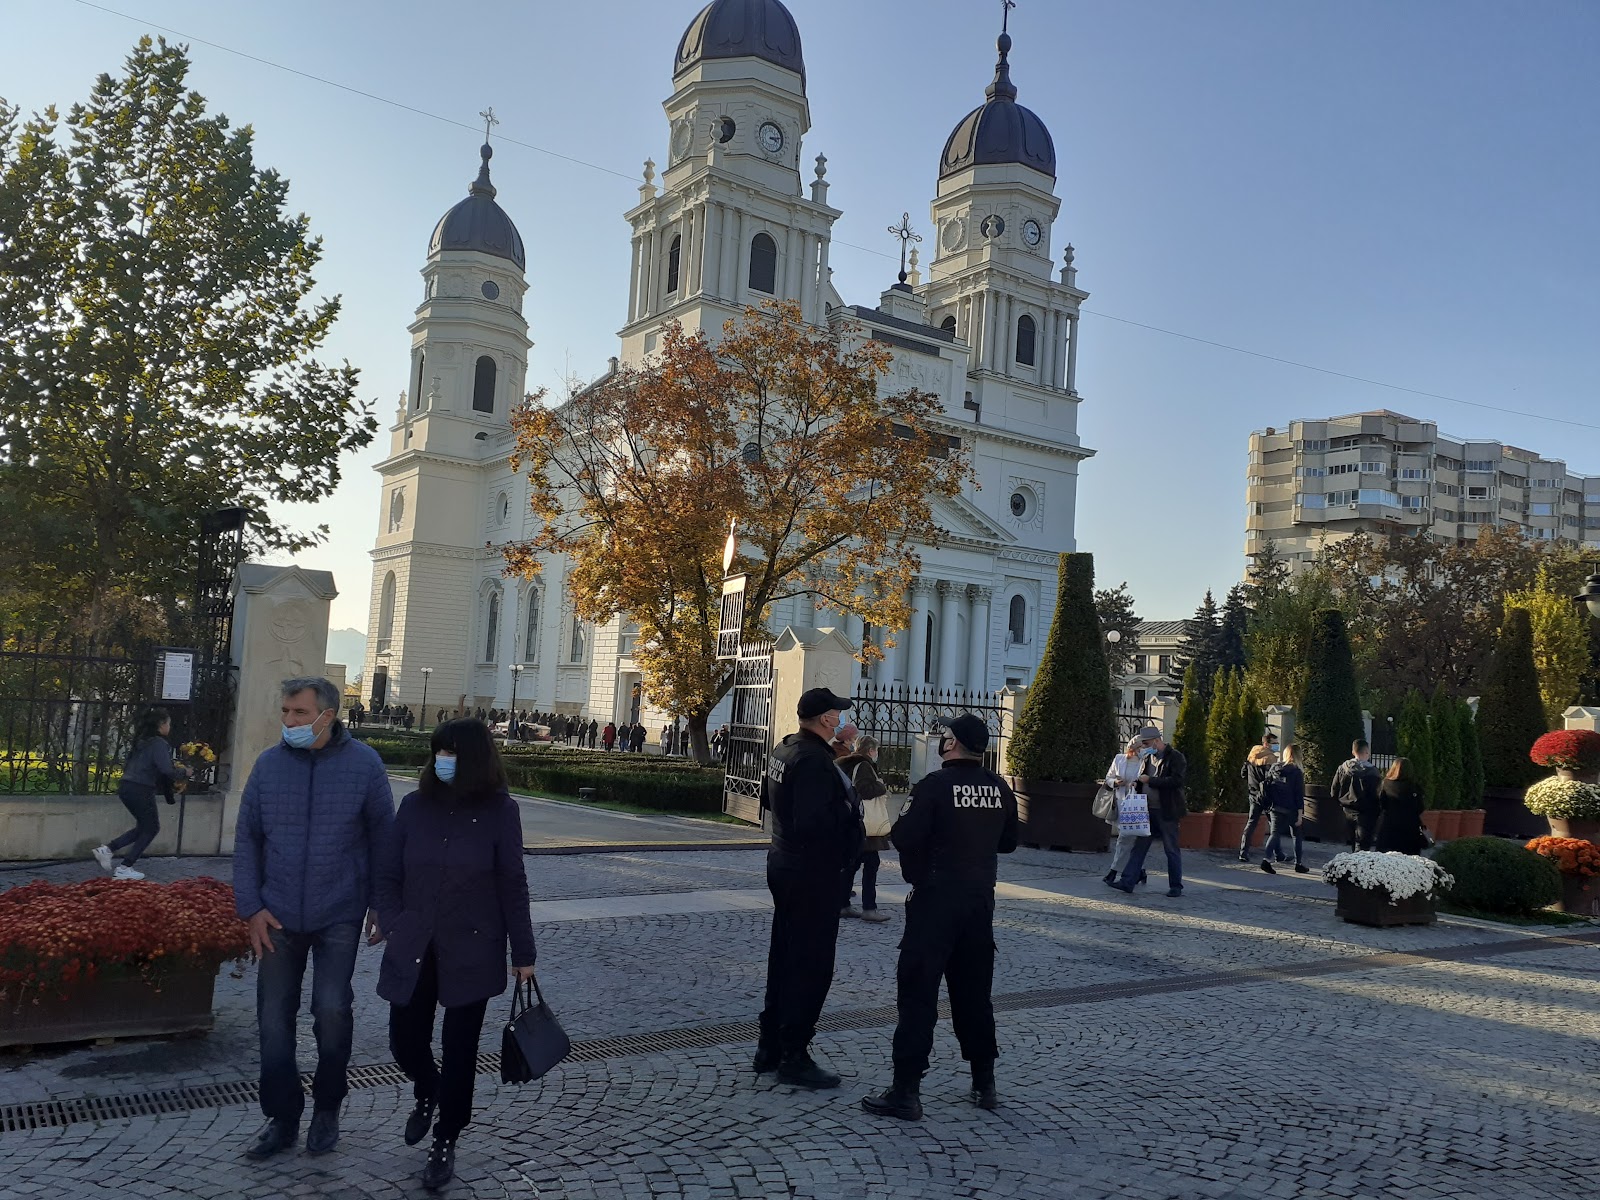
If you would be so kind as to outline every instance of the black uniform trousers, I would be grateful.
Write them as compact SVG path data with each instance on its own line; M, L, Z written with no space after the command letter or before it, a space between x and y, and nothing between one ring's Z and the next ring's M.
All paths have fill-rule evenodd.
M1347 820L1348 836L1352 849L1371 850L1375 845L1377 824L1380 811L1378 801L1372 800L1342 807Z
M760 1044L786 1054L802 1052L811 1042L833 979L844 873L821 865L780 866L768 862L767 879L774 904L769 951L765 1005L760 1017Z
M998 1055L992 997L995 944L993 938L994 893L992 884L941 884L916 888L907 903L906 929L901 942L897 974L898 1023L893 1041L893 1061L897 1078L906 1075L917 1079L927 1070L937 1016L939 988L942 979L948 988L952 1025L966 1061L990 1064Z

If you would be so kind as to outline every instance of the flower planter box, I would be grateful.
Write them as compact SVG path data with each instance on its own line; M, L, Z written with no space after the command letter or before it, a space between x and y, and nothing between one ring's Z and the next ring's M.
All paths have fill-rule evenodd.
M1490 836L1517 838L1524 841L1537 837L1549 835L1550 829L1547 820L1530 812L1523 802L1524 788L1487 787L1484 794L1485 823L1483 832Z
M1439 810L1426 809L1422 814L1422 821L1430 836L1436 841L1445 840L1442 830L1445 813Z
M53 994L24 994L0 1004L0 1047L205 1031L213 1027L212 1003L217 968L175 972L162 981L159 989L138 976L101 978L75 984L63 999Z
M1592 842L1600 843L1600 820L1567 819L1552 817L1548 819L1551 836L1573 838Z
M1008 776L1007 780L1017 797L1021 839L1026 844L1083 852L1099 853L1108 850L1110 843L1109 825L1093 814L1092 805L1099 788L1098 782L1086 784L1031 780Z
M1436 923L1435 900L1426 896L1413 897L1393 903L1389 902L1387 893L1379 889L1362 888L1347 882L1337 884L1337 915L1347 922L1382 928L1406 925L1424 925Z
M1204 849L1210 847L1213 830L1215 813L1208 811L1185 814L1180 826L1179 844L1181 849Z
M1459 836L1463 838L1478 837L1484 835L1485 821L1485 811L1482 809L1460 810L1460 827Z
M1563 872L1562 877L1562 895L1558 903L1560 910L1566 913L1588 917L1600 917L1600 880L1595 877Z
M1438 814L1436 839L1444 841L1452 841L1461 837L1461 813L1456 810L1442 810Z
M1212 848L1238 850L1247 820L1247 814L1218 811L1213 814L1213 821L1209 843ZM1252 841L1264 838L1262 828L1266 822L1258 823L1257 838Z

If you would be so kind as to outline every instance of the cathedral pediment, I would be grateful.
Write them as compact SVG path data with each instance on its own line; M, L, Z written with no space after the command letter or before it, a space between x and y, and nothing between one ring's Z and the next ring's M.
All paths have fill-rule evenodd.
M1015 534L995 521L963 496L952 499L935 498L931 505L934 521L940 529L954 537L1013 544L1018 540Z

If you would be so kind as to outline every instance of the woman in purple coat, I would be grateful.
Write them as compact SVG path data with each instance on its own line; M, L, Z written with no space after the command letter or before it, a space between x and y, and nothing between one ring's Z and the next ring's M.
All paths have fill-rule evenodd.
M480 1034L488 1000L507 990L507 941L518 980L532 977L536 953L524 863L520 815L488 726L470 717L444 723L432 733L432 759L422 771L418 790L404 797L375 869L375 905L381 936L387 939L377 990L391 1004L390 1043L395 1062L415 1084L416 1104L405 1125L406 1144L420 1144L433 1124L434 1140L421 1181L435 1190L453 1178L456 1140L470 1120ZM432 1046L435 1012L442 1006L442 1067L435 1067Z

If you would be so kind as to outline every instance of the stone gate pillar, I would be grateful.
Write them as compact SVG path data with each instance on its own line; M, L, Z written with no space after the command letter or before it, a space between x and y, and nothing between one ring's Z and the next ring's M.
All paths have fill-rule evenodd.
M1600 708L1575 706L1566 709L1563 715L1565 728L1571 730L1586 730L1600 732Z
M840 697L851 698L859 668L854 647L840 630L831 627L819 629L788 627L779 635L773 649L773 691L772 736L774 745L783 737L798 730L797 704L801 694L813 688L827 687Z

